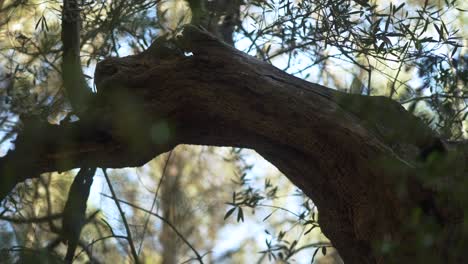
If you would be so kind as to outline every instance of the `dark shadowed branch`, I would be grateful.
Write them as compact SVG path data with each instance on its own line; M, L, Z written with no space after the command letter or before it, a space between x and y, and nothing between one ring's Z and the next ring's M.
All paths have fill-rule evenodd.
M69 100L75 112L80 113L85 110L92 93L87 84L82 70L80 54L80 36L81 26L80 7L77 0L63 0L62 17L62 35L61 35L63 47L62 62L62 77L65 90Z
M62 231L61 231L63 240L68 244L65 259L66 263L72 263L73 261L75 251L77 247L82 229L86 222L86 211L89 194L96 168L81 168L74 180L69 190L68 197L63 210Z

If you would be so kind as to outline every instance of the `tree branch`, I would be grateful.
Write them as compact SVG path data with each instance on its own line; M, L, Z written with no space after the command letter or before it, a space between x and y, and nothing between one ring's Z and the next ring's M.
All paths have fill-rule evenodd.
M92 93L88 86L81 67L80 48L80 37L81 21L79 4L77 0L63 0L62 17L62 32L61 37L63 45L62 66L62 77L65 90L69 100L75 112L80 113L85 110Z
M39 223L48 222L52 220L56 220L61 218L63 214L53 214L44 216L39 217L21 218L16 218L8 216L0 215L0 220L7 221L11 223L18 224L22 224Z
M74 254L80 238L81 231L86 222L86 211L89 194L96 168L88 168L82 167L76 176L69 190L68 197L63 210L62 233L63 240L68 244L65 260L68 264L73 262Z

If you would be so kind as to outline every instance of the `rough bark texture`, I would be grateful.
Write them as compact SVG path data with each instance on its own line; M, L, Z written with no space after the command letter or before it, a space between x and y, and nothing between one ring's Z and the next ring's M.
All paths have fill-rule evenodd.
M77 122L54 126L37 122L28 122L16 142L16 149L0 160L1 178L1 198L3 199L16 184L44 172L61 171L83 166L116 168L142 165L157 155L169 150L178 144L195 144L252 148L276 166L314 201L320 211L320 222L322 230L331 240L346 263L395 263L383 257L377 245L383 241L414 243L413 229L402 228L411 211L422 203L430 203L428 217L438 217L441 221L441 229L453 228L454 210L439 210L432 200L437 198L437 191L425 189L413 175L418 168L418 161L421 151L439 142L427 127L396 103L386 98L348 95L296 78L240 52L193 27L188 27L176 44L179 49L194 54L186 57L183 52L166 55L150 50L135 56L108 59L100 63L96 70L97 95L86 119ZM445 238L425 254L436 261L446 259ZM411 251L399 250L394 259L402 257L409 263L417 259ZM397 192L400 186L406 187Z

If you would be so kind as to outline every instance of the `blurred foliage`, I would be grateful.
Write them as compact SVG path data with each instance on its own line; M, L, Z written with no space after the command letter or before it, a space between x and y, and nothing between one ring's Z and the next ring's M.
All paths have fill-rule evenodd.
M422 118L444 138L453 140L466 138L468 59L466 44L466 3L462 1L378 1L320 0L316 1L288 0L245 0L241 6L239 24L235 25L235 46L296 76L346 92L370 95L384 95L394 99ZM159 214L177 227L179 232L201 253L206 263L241 263L256 257L257 261L283 263L303 260L321 262L314 258L334 252L330 244L319 232L318 213L313 203L277 172L264 168L259 172L256 168L259 158L250 152L238 149L227 150L207 147L182 147L175 150L170 159L164 155L135 170L113 171L110 176L120 199ZM21 118L32 114L58 124L70 113L70 106L63 92L61 76L61 1L19 0L0 1L0 120L3 151L11 146L5 143L14 138ZM190 19L186 3L181 0L147 1L143 0L93 1L79 1L83 20L81 31L81 52L83 68L89 83L93 83L92 73L97 62L109 56L123 56L140 52L149 46L157 35L175 31ZM60 231L60 215L71 180L68 173L48 174L19 186L0 208L1 259L15 263L26 263L30 260L55 263L65 250L65 245L50 246ZM103 184L102 176L97 175L88 211L90 218L82 233L83 251L77 256L77 262L121 262L128 254L128 243L124 235L124 228L111 199L98 193L108 193ZM141 248L140 258L148 263L177 263L194 258L191 248L164 222L146 212L130 206L124 206L137 249ZM234 236L239 242L222 247L222 237L240 225L257 227L266 231ZM428 166L420 177L442 173ZM416 211L409 228L416 228L421 222ZM440 188L444 186L436 177L429 183ZM455 192L463 194L465 184L459 184ZM421 241L435 240L422 235ZM383 245L384 250L390 249L395 245Z
M247 1L237 39L237 46L251 54L293 74L311 81L348 92L372 95L385 95L398 101L422 117L445 138L458 139L465 136L467 68L466 39L466 11L468 7L463 1L420 1L404 2L328 0L312 1L288 1Z

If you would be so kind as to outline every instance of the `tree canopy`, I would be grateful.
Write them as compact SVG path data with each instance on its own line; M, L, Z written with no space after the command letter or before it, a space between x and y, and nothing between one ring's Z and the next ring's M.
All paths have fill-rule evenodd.
M126 256L131 262L198 263L245 262L239 254L254 254L241 246L216 255L218 231L234 219L247 225L245 212L269 209L263 221L272 221L264 247L252 243L259 263L268 261L305 263L327 261L319 255L347 263L462 263L468 234L465 213L468 209L466 170L467 153L466 136L468 63L466 49L466 4L455 1L374 1L208 0L56 1L0 1L0 95L3 156L0 160L0 219L4 221L1 256L15 264L40 258L54 263L89 262L106 263ZM279 178L256 179L253 173L252 153L242 149L252 149L279 169L298 189L294 191ZM90 203L97 178L107 190L97 195L113 206L113 210ZM282 202L279 193L295 198L296 208ZM144 178L153 185L144 195ZM140 167L132 172L108 169ZM79 169L72 182L67 180L74 169ZM206 147L176 147L182 144L210 146ZM232 150L212 148L225 145ZM319 229L330 241L315 232ZM295 227L299 238L292 238ZM224 163L212 163L221 157Z

